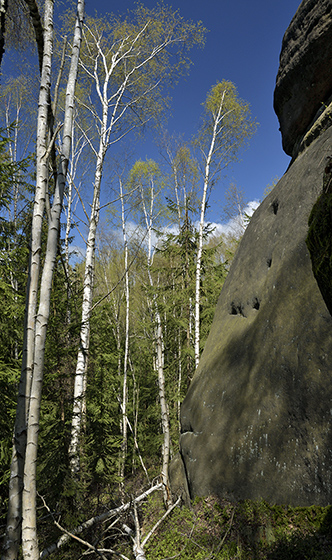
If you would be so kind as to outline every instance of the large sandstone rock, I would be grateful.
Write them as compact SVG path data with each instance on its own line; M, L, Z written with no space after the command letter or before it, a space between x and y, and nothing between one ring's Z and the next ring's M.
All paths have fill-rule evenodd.
M277 77L274 99L274 107L279 119L283 145L285 152L296 158L299 143L317 115L317 112L322 111L331 102L332 86L331 76L332 64L332 0L303 0L284 36L280 58L280 65Z
M213 324L199 365L182 406L180 452L170 471L173 490L194 496L213 494L237 498L263 498L268 501L293 505L332 504L332 241L332 159L332 105L328 99L332 92L332 0L303 0L285 35L275 95L275 105L280 121L285 150L293 156L292 164L278 184L255 212L241 242L219 299ZM310 216L309 246L312 262L306 244ZM319 111L323 101L328 106Z
M313 275L310 258L305 241L307 235L309 214L322 188L326 157L331 154L332 128L329 128L300 155L255 213L242 240L219 299L212 328L198 368L182 406L180 451L191 496L213 494L238 498L263 498L269 501L294 505L327 504L332 502L332 319Z

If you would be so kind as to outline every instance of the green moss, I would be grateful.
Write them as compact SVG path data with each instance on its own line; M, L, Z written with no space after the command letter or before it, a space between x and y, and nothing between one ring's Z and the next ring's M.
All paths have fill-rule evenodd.
M147 560L159 560L177 555L178 559L197 560L209 558L216 560L292 560L332 560L332 543L331 536L332 506L324 507L293 508L286 506L268 504L267 502L246 500L235 504L214 497L194 499L191 508L177 508L150 541L146 549ZM144 514L149 526L144 527L144 533L151 527L156 518L162 514L162 505L160 498L154 497L145 507Z
M332 202L331 179L331 163L326 168L323 185L323 191L313 207L308 221L309 227L306 243L310 254L313 272L327 307L332 315L332 239L331 235L332 227Z
M304 508L270 504L262 500L258 501L246 500L236 503L210 496L210 497L194 499L190 507L176 507L153 534L145 547L146 560L160 560L173 557L185 560L332 560L332 506L324 507L315 506ZM123 523L134 529L132 513L127 510L111 530L113 520L108 524L102 523L94 526L81 536L89 542L97 542L105 548L114 550L132 559L132 539L122 529ZM142 541L156 523L165 513L161 492L155 492L145 503L140 505L138 509ZM59 560L71 560L82 555L82 546L73 540L69 545L60 550L58 556ZM50 537L49 519L45 518L44 532ZM91 499L86 508L91 512L93 508ZM56 539L56 534L51 534L51 543Z

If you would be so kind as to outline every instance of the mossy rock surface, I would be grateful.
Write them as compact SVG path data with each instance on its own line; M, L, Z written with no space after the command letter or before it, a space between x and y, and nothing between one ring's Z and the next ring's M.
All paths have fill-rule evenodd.
M332 318L312 270L312 265L306 242L309 215L322 190L326 158L331 154L332 132L330 127L300 155L255 213L241 242L219 299L212 328L199 365L182 406L180 449L191 496L212 494L237 499L264 499L271 503L285 503L296 506L332 504Z
M323 191L314 206L309 217L309 228L306 242L311 258L313 272L325 302L332 315L332 165L330 161L325 171L323 183Z

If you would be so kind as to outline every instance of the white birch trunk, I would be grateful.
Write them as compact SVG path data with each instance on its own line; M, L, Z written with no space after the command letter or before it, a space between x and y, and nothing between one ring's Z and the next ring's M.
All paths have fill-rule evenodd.
M210 181L210 169L217 136L221 130L218 130L221 119L224 96L223 94L217 113L214 117L213 129L208 153L205 159L203 194L202 196L200 217L198 243L198 247L196 263L195 301L195 342L194 346L195 356L195 367L198 368L200 357L200 293L201 271L201 266L203 246L203 238L206 204L208 189Z
M164 501L168 508L171 503L171 497L169 487L168 471L170 451L170 437L169 418L165 388L164 363L164 352L161 321L160 314L156 311L157 326L156 335L156 364L158 376L159 398L161 410L161 419L164 438L162 450L162 472L161 472L164 489Z
M121 217L124 245L124 256L125 278L125 296L126 304L125 327L125 347L124 352L123 375L122 407L122 434L123 438L122 443L122 458L120 475L122 479L124 478L126 455L127 457L127 370L129 347L129 312L130 308L129 293L129 281L128 258L128 245L126 232L125 213L122 182L120 178Z
M86 250L82 310L80 336L80 345L78 353L74 385L74 398L71 433L71 439L69 449L69 453L71 469L73 473L77 473L80 467L79 452L79 446L83 412L85 408L85 401L86 376L88 361L89 344L90 334L90 318L92 305L95 261L95 250L96 234L99 217L99 203L101 175L95 180L94 195L89 224L89 230Z
M79 468L79 445L82 417L82 411L84 407L86 376L89 345L90 318L92 303L95 243L96 229L99 217L99 197L103 163L109 145L119 141L134 128L144 125L153 116L150 114L144 115L144 119L135 117L124 124L123 129L118 129L115 137L111 139L111 134L128 111L132 108L135 115L135 104L145 103L144 98L149 98L149 93L159 86L160 76L140 92L139 88L136 96L130 91L129 100L124 98L127 88L134 88L138 82L140 73L146 66L162 52L166 52L168 46L183 40L183 35L175 39L172 32L161 34L161 43L147 47L146 56L143 60L139 59L136 65L131 65L136 56L135 49L151 22L147 21L137 33L128 40L128 35L124 35L121 40L108 47L108 53L112 52L112 56L106 56L102 49L102 43L98 35L90 34L97 53L94 57L91 67L81 59L81 66L88 76L94 80L97 95L102 106L102 116L97 115L95 107L90 109L97 125L100 129L100 140L98 153L93 144L86 134L86 139L96 156L97 160L94 188L94 202L92 207L87 247L80 340L80 349L78 355L74 386L74 399L70 446L69 453L72 472L77 472ZM113 73L119 64L122 64L123 74L122 82L116 87L114 92L108 92L109 83ZM131 61L127 66L126 60ZM109 116L110 106L112 108Z
M72 473L79 473L80 465L79 448L85 402L86 377L88 361L90 330L90 320L92 305L95 262L95 247L97 227L99 219L100 192L104 160L109 144L109 139L114 125L124 113L125 109L119 109L121 100L126 87L127 77L119 88L118 95L109 123L109 106L108 85L117 61L118 51L112 58L111 68L108 68L106 59L97 42L97 45L105 74L103 84L101 88L96 62L93 75L97 92L102 108L99 148L96 154L96 167L94 181L94 193L89 222L89 230L86 251L82 311L80 338L80 345L78 353L74 384L74 398L71 431L71 438L69 448L70 465ZM87 142L92 146L91 141L86 137Z
M79 446L85 408L85 397L90 335L90 321L93 297L93 291L95 264L95 249L97 228L99 219L100 199L100 192L104 160L109 144L109 139L123 93L125 87L124 83L120 88L120 92L111 116L111 121L108 126L109 109L108 85L115 65L116 55L112 58L111 69L108 68L106 59L97 42L105 74L102 88L97 71L98 64L95 64L93 77L95 81L96 90L102 107L102 112L98 153L94 150L90 140L85 136L96 155L96 165L94 181L94 191L89 222L89 230L86 250L81 324L80 335L80 343L77 360L74 383L74 398L71 431L71 438L68 452L70 461L70 466L72 473L79 473L80 466Z
M36 160L37 164L37 175L32 226L31 255L30 259L22 369L15 427L7 528L4 550L4 558L17 559L21 528L21 516L23 517L22 530L22 546L24 558L39 558L36 528L36 470L38 430L46 330L48 317L49 301L55 257L54 250L56 256L62 197L70 143L70 135L65 135L62 156L61 167L59 171L53 208L53 219L49 226L46 258L42 278L38 316L36 321L36 312L40 263L42 223L48 177L47 144L50 89L51 60L53 40L53 1L45 1L43 65L39 101ZM69 127L76 80L82 21L76 26L70 74L68 81L66 104L66 115ZM18 460L18 454L24 469L24 487L22 499L22 472ZM83 18L84 3L78 1L78 11ZM27 427L27 443L20 437Z
M76 80L84 14L84 0L78 0L77 7L77 17L74 36L70 67L67 84L63 139L53 203L49 219L47 243L44 267L41 279L40 300L36 321L35 334L34 369L31 389L24 474L24 485L22 510L23 514L22 529L22 551L25 559L39 560L39 552L37 534L36 497L37 493L36 484L37 451L38 443L39 421L45 350L46 334L49 316L53 274L56 261L61 216L68 163L70 154Z
M169 489L168 469L170 452L170 435L169 418L165 388L164 363L164 355L163 332L161 319L157 303L156 298L154 295L150 305L156 322L155 333L155 356L154 365L157 375L159 395L159 399L161 410L161 422L164 439L162 449L162 473L161 471L163 485L164 499L165 504L169 506L171 502L171 496ZM148 213L145 203L143 193L142 194L142 203L147 231L148 243L148 254L147 261L148 275L150 286L154 286L151 270L152 260L153 262L152 241L153 215L153 208L155 200L154 184L151 178L150 195L150 208Z
M19 387L13 442L13 448L9 488L9 498L6 535L3 550L4 559L13 560L17 558L21 537L22 503L23 475L25 456L27 422L29 410L29 402L33 369L34 349L35 323L40 265L41 241L42 222L45 203L45 196L48 177L48 163L44 156L47 150L49 97L52 59L53 7L53 1L45 1L44 32L44 45L43 64L39 97L39 105L37 127L36 158L36 183L32 222L32 231L26 305L22 362L21 377Z
M78 353L74 384L74 398L71 431L71 438L69 448L69 454L71 471L75 473L79 472L80 466L79 448L83 417L85 406L86 375L87 371L89 349L90 331L90 320L93 297L93 291L95 264L95 249L97 228L99 219L100 195L100 191L104 158L107 150L106 133L106 129L108 106L104 104L103 126L97 158L96 168L94 182L94 192L89 223L89 230L86 250L81 323L80 336L80 345Z

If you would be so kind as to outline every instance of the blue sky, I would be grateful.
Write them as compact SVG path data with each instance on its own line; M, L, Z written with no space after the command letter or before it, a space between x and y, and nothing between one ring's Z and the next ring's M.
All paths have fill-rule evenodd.
M168 3L186 19L201 20L208 31L205 48L192 50L191 56L193 63L188 77L181 80L172 93L172 115L167 124L169 132L183 135L188 141L197 129L203 102L209 89L218 81L225 79L234 82L238 90L239 96L250 103L252 114L260 124L247 150L242 154L240 163L236 163L216 188L212 200L213 204L211 220L219 220L223 192L230 182L236 183L238 187L244 191L248 200L261 199L266 186L271 183L276 176L281 177L287 168L290 159L282 150L278 121L273 110L273 95L283 35L301 2L297 0L176 0ZM87 13L93 15L96 9L98 16L111 11L120 14L135 6L135 2L127 0L115 4L102 0L96 0L92 4L87 0L86 7ZM156 157L148 140L141 146L140 157ZM152 0L145 0L144 4L148 7L152 7L157 3Z

